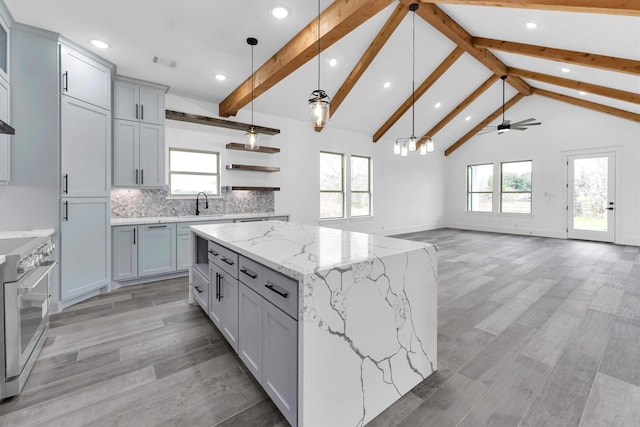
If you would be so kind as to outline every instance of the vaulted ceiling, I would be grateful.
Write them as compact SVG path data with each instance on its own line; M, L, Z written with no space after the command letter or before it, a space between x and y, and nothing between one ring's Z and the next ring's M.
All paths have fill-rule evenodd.
M415 124L417 136L430 135L450 154L488 124L500 123L502 93L500 75L508 75L506 97L513 104L531 96L542 96L630 120L640 121L640 0L513 0L497 1L463 0L436 1L420 0L416 16L416 61ZM232 1L168 0L105 1L87 0L4 0L17 21L58 32L117 64L121 74L170 85L173 93L219 104L219 111L212 111L211 116L229 117L249 105L251 84L250 49L245 40L251 35L260 41L255 50L255 111L306 121L308 94L317 87L317 2L313 0L236 0ZM321 86L332 98L332 117L329 125L371 135L373 141L387 142L410 134L412 93L411 18L408 8L416 0L321 0ZM291 12L285 20L277 20L269 14L275 6L284 6ZM108 50L98 50L88 43L96 37L110 44ZM453 138L438 141L438 131L454 127ZM176 62L175 69L152 63L153 57ZM213 78L218 72L229 77L222 82ZM332 68L327 63L334 57L338 64ZM526 28L529 22L537 24L535 29Z

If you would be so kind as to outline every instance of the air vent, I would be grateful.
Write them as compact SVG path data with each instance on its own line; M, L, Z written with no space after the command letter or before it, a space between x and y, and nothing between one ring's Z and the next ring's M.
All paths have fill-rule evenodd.
M162 58L158 57L159 56L154 56L153 59L153 63L170 68L176 68L177 64L177 62L175 61Z

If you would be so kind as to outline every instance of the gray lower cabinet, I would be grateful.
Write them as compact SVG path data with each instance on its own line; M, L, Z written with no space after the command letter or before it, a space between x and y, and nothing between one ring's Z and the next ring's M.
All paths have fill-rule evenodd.
M190 263L189 255L190 253L189 248L190 241L189 234L179 234L176 238L176 271L184 271L189 269Z
M297 359L298 355L297 344L298 323L292 318L268 301L263 300L262 336L263 352L262 367L263 369L261 383L267 393L289 422L293 425L297 425Z
M71 198L62 200L60 239L61 300L71 300L108 285L109 281L108 267L110 263L109 231L110 225L110 198Z
M113 280L118 281L134 279L138 277L138 256L137 233L137 226L121 226L112 228L112 245L113 249L112 264L112 276Z
M239 286L238 317L238 353L240 358L258 381L262 382L262 332L263 302L263 297L241 282Z
M209 311L208 310L209 296L209 280L202 275L199 271L195 270L193 274L193 294L194 298L205 312Z
M142 276L155 275L176 272L176 249L175 245L176 237L176 226L174 222L170 224L166 224L144 225L138 226L138 276Z
M209 314L211 318L235 351L238 352L238 279L234 277L228 272L222 269L214 263L210 263L210 274L211 280L209 302Z

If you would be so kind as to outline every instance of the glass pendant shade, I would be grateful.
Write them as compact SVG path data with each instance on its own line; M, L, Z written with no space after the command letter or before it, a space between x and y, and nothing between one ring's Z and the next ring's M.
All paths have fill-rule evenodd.
M244 144L245 149L250 150L258 150L260 147L260 135L256 132L254 127L251 127L249 131L245 134L245 146Z
M409 142L405 141L402 143L401 150L401 156L403 157L407 157L408 153L408 143Z
M419 151L420 155L424 155L423 156L427 154L427 144L425 143L423 143L420 147Z
M329 118L330 112L330 100L327 94L322 90L314 90L311 94L308 101L310 116L310 121L315 130L318 131L322 129L326 124Z
M395 155L399 155L401 151L400 142L400 141L396 139L395 144L394 142L394 147L393 151Z
M434 143L432 139L433 138L428 138L427 143L423 145L426 146L426 151L429 152L433 152L434 150Z
M409 140L409 151L416 151L416 146L417 140L415 136L411 136Z

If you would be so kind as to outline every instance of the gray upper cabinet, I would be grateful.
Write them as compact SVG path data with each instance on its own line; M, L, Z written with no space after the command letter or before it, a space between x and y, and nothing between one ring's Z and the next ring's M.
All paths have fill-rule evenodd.
M163 126L117 119L114 122L113 176L113 185L117 187L136 187L156 188L164 186L164 130Z
M7 184L10 180L10 135L4 134L0 134L0 184ZM8 123L11 123L9 113L9 88L3 79L0 78L0 119Z
M176 272L176 224L172 224L150 225L138 226L138 276L144 276Z
M112 279L116 281L133 279L138 277L138 256L137 233L137 226L119 226L112 228L112 246L113 250L112 263Z
M164 109L164 96L167 90L166 86L141 83L133 79L118 76L114 81L114 118L119 119L162 125L164 121L165 114Z
M91 58L64 44L60 44L61 93L65 95L88 103L98 107L111 110L111 69Z
M61 299L70 300L84 295L107 285L109 281L108 271L110 264L110 241L109 236L110 202L109 198L75 198L71 199L62 199L61 225L60 234L61 238L60 259L61 281Z
M109 111L70 97L62 97L61 104L61 159L62 187L61 192L63 197L110 197L110 161L111 115Z

